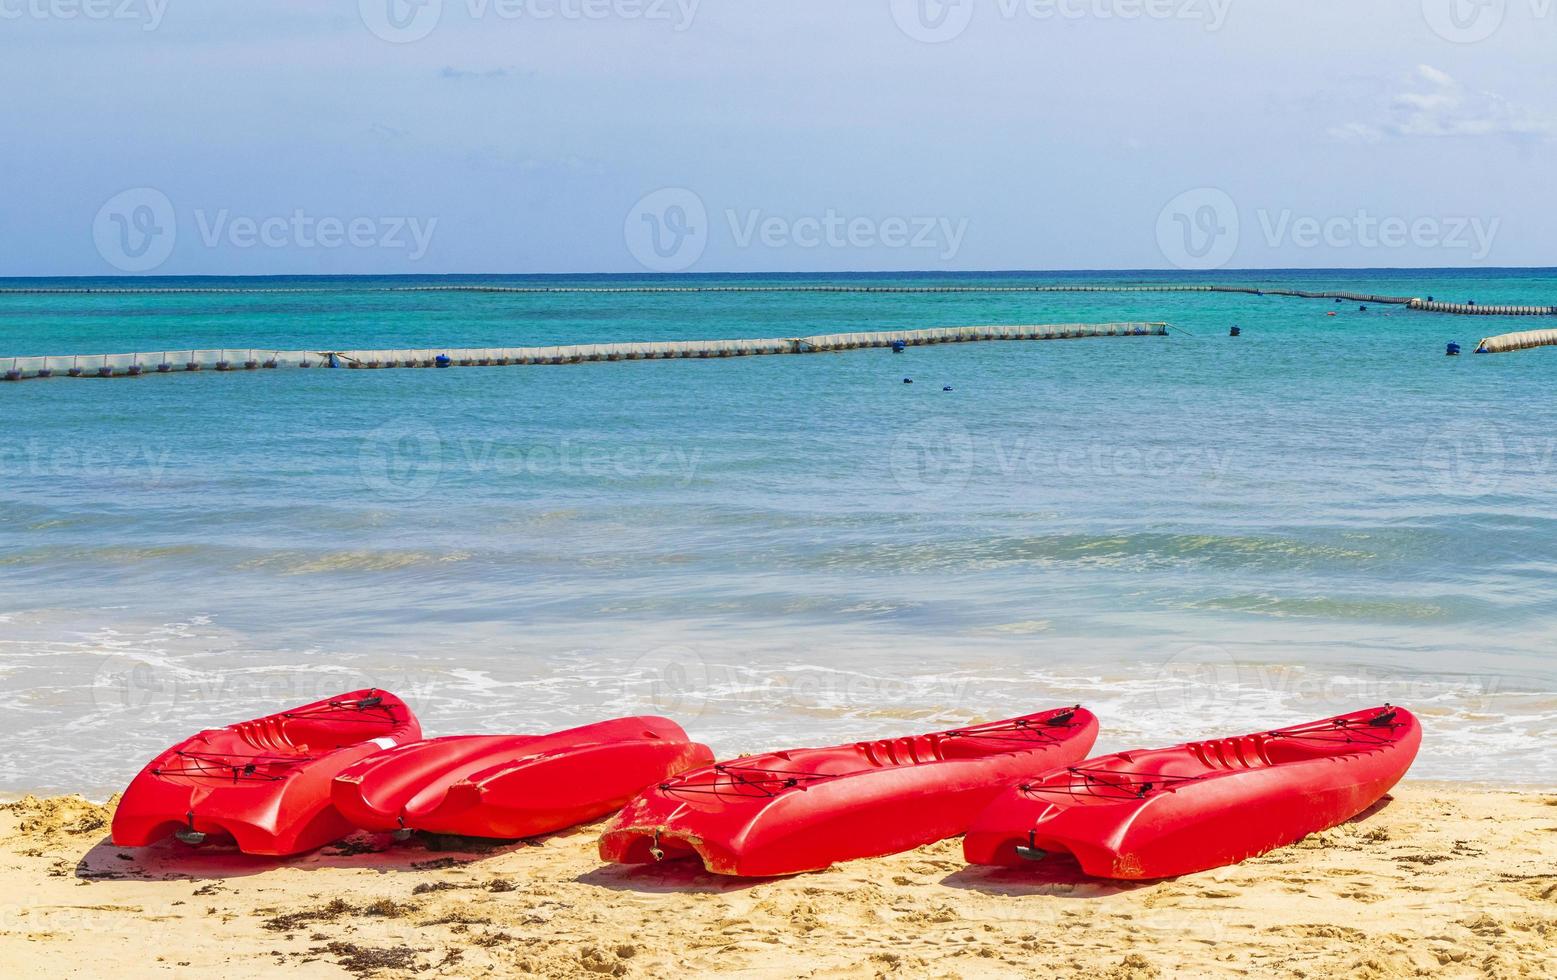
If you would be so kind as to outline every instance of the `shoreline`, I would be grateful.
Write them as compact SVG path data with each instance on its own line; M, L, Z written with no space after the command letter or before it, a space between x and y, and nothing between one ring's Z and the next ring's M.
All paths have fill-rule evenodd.
M0 805L0 870L8 899L0 905L0 956L32 975L262 975L282 966L308 977L535 975L553 977L653 977L728 972L751 976L1098 976L1118 980L1197 975L1387 978L1431 973L1452 976L1557 976L1557 796L1549 791L1436 781L1406 781L1379 806L1347 824L1231 868L1152 883L1100 883L1060 869L1043 875L966 867L956 840L795 878L748 881L719 878L685 866L626 868L600 864L593 847L598 824L527 842L491 844L423 837L400 845L368 834L296 859L276 861L214 849L193 852L167 845L132 851L105 842L111 807L72 797L25 798Z

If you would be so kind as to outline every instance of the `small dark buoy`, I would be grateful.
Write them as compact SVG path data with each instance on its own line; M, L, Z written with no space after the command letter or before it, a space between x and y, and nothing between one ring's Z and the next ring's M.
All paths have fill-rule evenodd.
M1476 301L1473 299L1468 300L1466 305L1471 306L1476 306Z
M7 371L4 376L5 381L17 381L22 380L23 376L22 371L13 369Z
M1237 326L1233 326L1230 330L1230 336L1235 338L1237 337L1241 337L1241 327Z
M440 354L434 360L434 364L436 368L449 368L452 364L452 360L448 355Z
M910 385L914 383L911 378L903 378L903 384Z
M77 367L71 367L67 372L67 376L74 378L80 377L83 373L81 368Z
M53 376L53 369L49 368L40 368L37 373L36 377L41 378L49 378Z
M948 385L943 387L943 392L951 392L954 390L953 387Z
M1461 353L1461 344L1454 342L1448 342L1446 349L1446 356L1459 356Z
M157 365L157 373L170 373L173 369L173 365L168 362L162 362Z
M1361 312L1367 312L1369 308L1365 305L1359 305L1358 309L1360 313Z
M131 376L140 376L143 372L143 366L136 364L127 368L127 374Z
M1426 299L1427 302L1434 302L1434 297L1430 294Z
M907 344L902 340L897 340L892 342L892 349L894 353L900 354L905 352Z

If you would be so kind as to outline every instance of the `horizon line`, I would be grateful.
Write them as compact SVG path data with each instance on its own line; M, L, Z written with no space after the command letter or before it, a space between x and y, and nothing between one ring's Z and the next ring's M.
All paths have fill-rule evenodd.
M136 281L218 279L357 279L478 277L555 279L587 277L623 277L670 280L720 276L783 277L872 276L880 277L909 276L1055 275L1179 275L1195 278L1249 274L1317 274L1515 272L1557 272L1557 266L1492 266L1257 267L1204 270L1185 270L1154 268L923 270L706 271L665 273L648 271L498 272L274 273L88 274L0 275L0 282L51 280L121 280Z

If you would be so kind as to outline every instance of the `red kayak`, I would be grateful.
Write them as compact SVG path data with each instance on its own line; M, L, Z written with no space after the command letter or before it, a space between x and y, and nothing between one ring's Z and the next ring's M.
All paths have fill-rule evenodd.
M1411 712L1388 705L1292 728L1149 751L1125 752L1050 771L1006 792L975 820L963 843L967 861L980 864L1024 865L1058 855L1072 855L1084 872L1095 877L1133 880L1171 877L1237 863L1345 822L1375 804L1404 776L1414 760L1421 741L1421 727Z
M708 747L690 741L684 729L664 718L638 717L614 720L544 736L470 736L441 738L405 745L374 755L344 770L333 781L332 798L338 811L360 828L378 831L418 830L465 836L514 839L552 832L612 813L649 785L714 760Z
M199 733L153 760L125 790L112 822L112 841L119 846L145 846L172 835L195 845L211 837L232 838L241 852L279 857L308 851L351 833L354 828L330 803L330 781L344 768L365 757L420 736L420 728L410 709L397 697L378 690L362 690L248 722Z
M954 731L819 749L805 749L744 758L691 772L667 781L630 802L601 837L600 856L607 861L629 863L698 858L711 873L752 877L783 875L823 869L839 861L895 853L960 834L989 801L1022 773L1084 759L1096 739L1098 724L1093 714L1077 706Z

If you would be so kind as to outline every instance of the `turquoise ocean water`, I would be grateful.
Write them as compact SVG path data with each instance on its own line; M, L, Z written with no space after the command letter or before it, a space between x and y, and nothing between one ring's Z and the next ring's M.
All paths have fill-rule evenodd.
M1545 324L1266 297L1192 294L526 294L386 292L421 280L243 280L289 293L0 296L0 356L226 347L351 349L778 336L975 324L1166 320L1171 338L989 344L792 357L423 371L294 371L0 385L0 791L115 791L156 750L190 732L362 685L386 686L413 701L429 733L547 730L640 710L673 715L723 753L914 732L1081 700L1101 713L1109 750L1264 728L1390 700L1419 710L1429 731L1416 776L1556 782L1557 637L1557 351L1446 359L1443 344ZM1557 303L1557 271L1220 273L1203 281L1535 304ZM1196 282L1192 274L678 277L651 284ZM610 287L642 278L425 280ZM133 280L133 284L221 285L223 280Z

